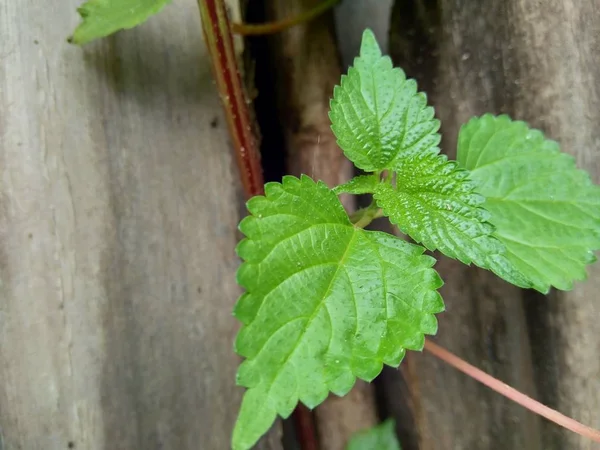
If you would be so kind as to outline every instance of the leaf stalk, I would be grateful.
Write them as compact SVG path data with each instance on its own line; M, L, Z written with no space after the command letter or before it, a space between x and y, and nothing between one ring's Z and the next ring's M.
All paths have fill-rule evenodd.
M541 403L495 378L463 360L457 356L426 339L424 349L433 355L462 372L500 394L531 411L573 432L590 439L596 442L600 442L600 431L587 426Z
M349 217L354 226L358 228L364 228L369 225L372 221L376 219L384 216L382 209L378 207L374 201L367 207L358 210Z

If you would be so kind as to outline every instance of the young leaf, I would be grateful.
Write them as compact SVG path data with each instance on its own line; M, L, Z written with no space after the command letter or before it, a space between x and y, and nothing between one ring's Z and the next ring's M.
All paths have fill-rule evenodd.
M507 258L527 277L533 282L534 288L543 293L547 293L551 286L565 290L572 289L573 281L586 279L586 265L595 261L594 250L600 249L600 188L592 183L587 173L576 168L573 157L561 152L557 143L546 139L540 131L531 129L522 121L513 121L506 116L495 117L488 114L473 119L461 129L458 144L458 162L471 171L472 178L478 182L478 191L486 197L485 207L491 214L491 222L497 227L494 235L504 243L507 249Z
M82 19L82 20L68 41L78 45L82 45L99 38L107 36L119 30L132 28L144 22L151 16L159 12L170 0L89 0L77 9Z
M330 114L332 129L340 146L348 158L358 167L368 172L377 171L389 167L393 160L425 152L436 147L440 141L438 120L434 119L434 109L428 106L425 94L417 92L416 81L407 78L401 69L393 67L390 57L382 55L373 33L367 29L363 34L360 55L349 70L347 75L342 76L341 84L335 87Z
M359 167L368 171L379 171L385 169L395 172L397 188L388 183L374 184L375 177L359 177L337 188L336 192L364 193L371 192L384 213L406 233L431 250L438 249L445 254L468 264L472 263L495 272L499 276L521 287L531 287L530 282L502 255L505 251L503 244L491 235L494 229L487 221L489 215L481 206L483 198L473 192L473 186L466 171L457 170L456 164L438 155L439 123L433 116L433 109L426 106L426 95L418 93L414 80L407 80L401 69L393 68L390 58L382 56L372 31L366 30L363 36L360 56L334 92L330 114L333 129L344 152Z
M466 264L473 263L480 267L491 270L499 276L519 286L530 287L529 283L509 262L503 255L505 251L504 245L491 235L495 228L488 222L489 213L481 207L485 199L474 191L474 184L469 178L469 172L457 168L456 162L448 161L446 156L429 153L397 161L394 168L396 172L395 187L389 182L382 183L376 187L374 197L384 214L404 232L430 250L438 249L447 256L457 259Z
M389 419L379 425L357 433L352 437L345 450L402 450L395 433L395 423L393 419Z
M330 392L343 396L351 389L357 377L369 381L379 374L383 363L396 367L404 357L405 349L420 350L424 343L424 335L436 333L437 323L434 314L442 311L444 306L437 290L443 282L431 267L435 260L423 254L423 248L384 233L367 231L353 226L336 195L321 182L316 183L307 176L299 178L285 176L282 183L267 183L264 196L255 197L247 203L251 214L240 223L240 230L247 236L238 246L238 254L244 261L238 272L238 283L247 290L236 304L235 315L243 324L236 341L236 351L246 359L239 368L238 384L247 387L233 437L233 448L248 449L269 427L277 414L287 418L299 401L312 408L322 402Z

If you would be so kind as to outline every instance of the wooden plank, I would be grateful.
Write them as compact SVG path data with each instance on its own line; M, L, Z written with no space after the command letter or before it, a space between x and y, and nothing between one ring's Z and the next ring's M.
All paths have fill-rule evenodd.
M598 153L600 111L597 107L600 97L600 2L509 0L504 2L443 0L436 3L424 0L417 2L396 2L390 43L395 60L420 82L420 87L426 90L443 124L443 147L453 155L459 126L471 116L485 112L506 113L529 122L560 142L564 150L575 155L580 166L592 171L594 182L600 182L600 157ZM600 391L600 336L597 332L597 319L600 315L597 293L600 289L600 265L590 268L590 281L578 284L571 293L553 293L547 298L510 287L490 274L444 260L437 266L446 282L443 291L448 310L440 318L439 342L462 357L512 385L592 426L599 427ZM402 369L409 385L421 449L504 449L508 448L579 449L595 448L589 441L542 421L428 356L413 355Z
M176 2L143 26L80 49L66 44L66 37L78 21L75 10L80 0L63 1L51 6L27 0L3 3L0 9L0 168L1 172L0 223L0 445L3 449L227 449L242 390L234 386L238 360L231 347L238 326L230 312L239 291L233 279L238 262L234 255L241 204L240 188L202 39L197 6L193 0ZM278 428L257 448L279 449Z
M589 170L595 183L600 183L600 155L598 148L600 141L600 108L600 1L551 1L541 4L531 1L515 1L509 10L507 20L512 46L515 50L513 58L506 58L510 77L507 81L507 91L512 86L513 113L526 120L560 142L563 150L575 156L578 166ZM600 428L600 336L598 332L600 278L600 265L596 264L588 270L588 282L578 283L572 292L565 293L553 292L548 299L534 297L526 304L535 364L538 369L535 374L543 400L565 413L596 428ZM544 423L544 448L590 449L598 446L586 439Z

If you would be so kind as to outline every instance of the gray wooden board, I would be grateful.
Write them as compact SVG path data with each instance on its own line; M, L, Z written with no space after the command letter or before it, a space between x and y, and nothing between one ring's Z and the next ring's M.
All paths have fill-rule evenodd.
M526 120L560 142L563 149L576 157L579 166L590 171L595 182L600 182L600 108L600 1L550 0L542 2L532 0L482 1L442 0L436 3L422 0L413 2L395 2L390 48L396 62L420 82L443 122L443 149L453 156L459 126L471 116L485 112L508 113L515 118ZM600 314L600 263L590 267L588 282L578 283L572 293L553 292L547 297L515 289L488 273L443 259L437 267L447 283L442 291L448 310L440 316L439 342L463 358L559 410L600 429L600 337L598 321ZM428 355L413 355L402 366L411 394L410 402L416 423L418 449L598 449L596 444L538 418ZM388 409L392 410L400 384L391 382L388 374Z
M238 326L230 311L239 293L234 277L238 262L234 253L241 210L241 195L224 120L202 40L197 4L191 0L176 2L142 26L79 49L65 42L78 20L78 0L51 2L3 1L0 8L0 444L3 450L108 449L226 449L243 390L235 387L235 371L239 361L231 347ZM277 429L258 448L280 448Z

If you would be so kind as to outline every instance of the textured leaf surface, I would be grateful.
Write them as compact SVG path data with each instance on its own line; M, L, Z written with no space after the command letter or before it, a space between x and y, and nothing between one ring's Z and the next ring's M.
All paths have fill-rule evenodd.
M238 272L238 283L247 291L239 298L234 314L243 324L236 341L236 351L246 359L239 368L238 384L247 387L233 437L234 449L248 449L270 426L277 414L287 418L299 400L311 408L321 403L330 391L342 396L352 388L356 377L371 381L381 371L383 363L397 367L407 349L421 350L425 335L436 333L437 324L434 314L443 310L443 303L436 289L443 283L432 267L435 260L422 254L424 249L384 233L366 231L352 226L337 196L321 182L317 183L305 176L300 179L287 176L282 183L267 183L264 196L255 197L248 202L249 215L241 222L240 228L246 237L238 246L238 253L244 261Z
M480 267L491 270L504 279L522 287L530 287L529 283L503 255L505 251L504 245L492 235L494 228L488 221L490 214L481 207L484 198L473 191L474 183L470 180L468 171L459 169L456 162L447 160L445 156L431 152L426 154L404 159L396 163L393 169L396 173L395 186L390 183L382 183L376 189L374 197L386 216L404 232L430 250L439 250L446 255L467 264L473 263Z
M340 146L348 158L358 167L366 171L377 171L388 167L396 159L424 152L438 145L440 138L438 133L439 121L434 118L434 109L428 106L425 94L417 92L416 81L407 78L402 70L393 66L390 58L382 55L372 31L366 30L363 35L360 54L346 75L342 76L341 84L335 87L330 114L332 129Z
M99 38L107 36L119 30L132 28L144 22L151 16L159 12L170 0L89 0L77 9L83 21L78 26L70 40L74 44L82 45Z
M336 194L346 193L355 194L360 194L373 193L377 187L380 181L378 176L374 175L361 175L353 178L348 182L338 186L333 189Z
M546 139L540 131L531 129L523 122L513 121L506 116L485 115L473 119L461 129L458 147L458 162L471 171L472 176L478 183L478 189L486 198L485 208L491 213L491 221L496 227L495 235L507 246L507 256L525 276L532 280L535 288L544 293L552 286L561 289L572 289L573 281L586 279L585 266L596 260L593 251L600 249L600 188L592 183L587 173L576 168L573 158L568 154L561 152L557 143Z
M389 419L381 424L364 431L359 432L354 435L345 450L402 450L395 433L395 422Z

